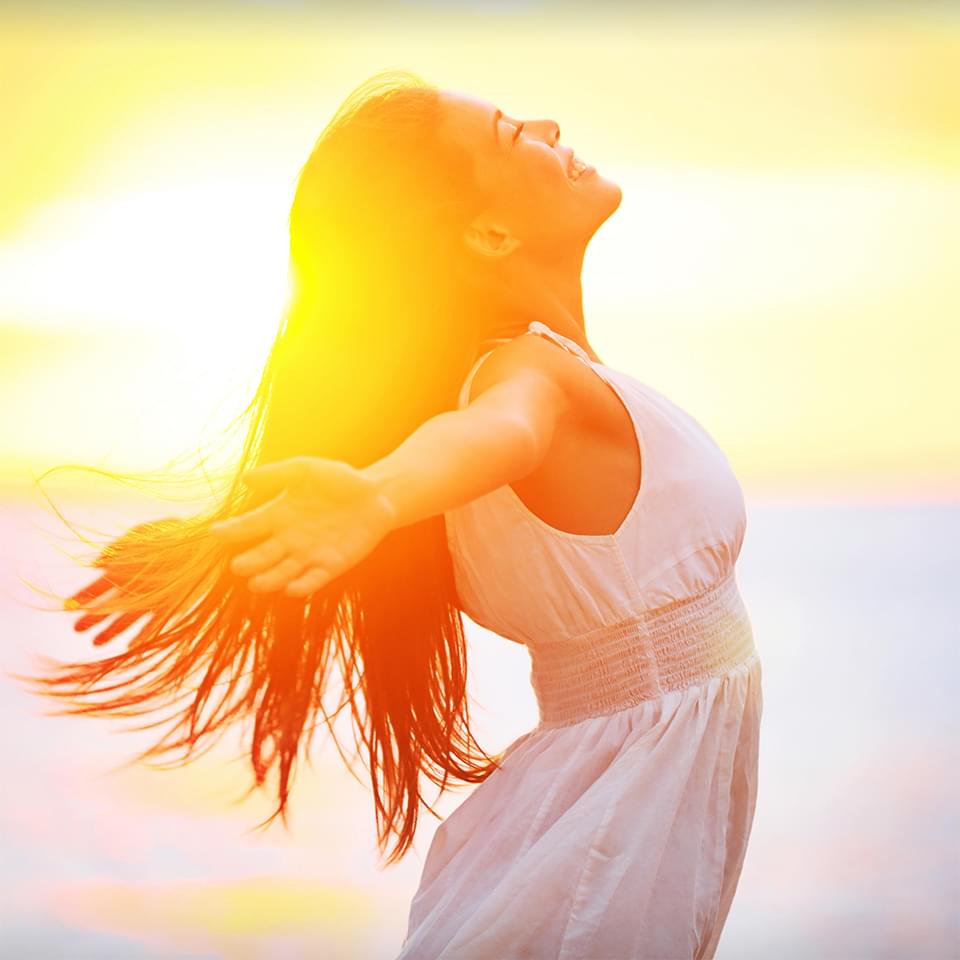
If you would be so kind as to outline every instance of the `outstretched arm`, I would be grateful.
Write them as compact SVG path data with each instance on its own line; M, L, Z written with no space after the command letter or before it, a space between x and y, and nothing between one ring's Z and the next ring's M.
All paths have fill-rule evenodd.
M387 456L368 467L366 472L375 480L394 511L393 527L402 527L459 506L531 473L544 459L558 422L569 412L565 393L554 380L537 370L524 368L482 393L472 404L463 410L447 412L429 419Z
M530 363L530 348L490 358L483 368L488 386L465 410L444 412L425 422L390 454L360 471L340 461L303 457L266 465L248 474L248 484L277 495L257 509L213 526L213 532L231 542L260 542L234 558L231 567L238 574L251 577L249 587L257 593L283 589L289 595L306 596L360 562L392 530L450 510L531 473L545 457L558 423L574 414L569 391L562 379Z

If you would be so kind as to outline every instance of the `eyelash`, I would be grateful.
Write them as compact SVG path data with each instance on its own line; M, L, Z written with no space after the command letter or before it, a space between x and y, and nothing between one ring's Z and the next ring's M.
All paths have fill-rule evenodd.
M516 128L516 132L512 139L512 143L516 143L524 126L524 122L520 122L520 123Z

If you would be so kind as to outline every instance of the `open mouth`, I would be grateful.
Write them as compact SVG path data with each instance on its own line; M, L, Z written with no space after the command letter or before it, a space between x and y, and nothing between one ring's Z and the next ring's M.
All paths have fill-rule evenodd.
M571 180L576 181L595 169L593 167L585 163L574 155L567 170L567 175Z

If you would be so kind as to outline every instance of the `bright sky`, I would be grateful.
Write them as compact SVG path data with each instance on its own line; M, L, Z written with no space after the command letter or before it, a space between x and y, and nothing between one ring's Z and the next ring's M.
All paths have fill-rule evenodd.
M960 442L956 372L960 342L960 17L926 4L864 4L841 16L838 4L768 4L766 12L665 14L627 13L627 3L581 3L549 15L535 2L390 3L360 13L305 14L300 4L153 5L37 2L30 8L1 7L0 25L0 482L20 482L59 462L74 461L121 470L152 469L218 435L243 404L277 326L286 278L286 220L296 173L336 106L359 81L386 67L409 68L440 85L482 96L516 117L554 117L567 145L623 187L624 203L589 246L584 281L589 337L602 358L664 392L707 426L727 453L751 504L760 499L958 499ZM230 806L249 781L246 765L227 768L219 751L179 771L99 773L132 753L129 736L93 738L84 721L49 724L7 687L0 699L0 726L10 731L8 778L26 789L8 792L1 861L16 880L0 900L0 922L71 949L94 933L131 938L103 941L102 956L138 956L138 944L193 956L201 944L217 956L344 955L364 936L363 956L389 956L402 930L422 863L412 856L391 872L374 874L370 794L346 776L331 750L298 776L296 833L238 837L272 809L263 796ZM791 836L799 796L818 823L840 823L838 879L880 906L862 866L899 853L876 844L883 803L836 818L834 796L856 797L865 784L893 810L889 823L940 823L941 740L913 737L906 752L867 752L853 768L830 735L839 774L829 781L829 817L816 790L796 790L797 770L771 778L767 844L758 847L764 903L816 908L826 895L806 838ZM832 571L856 566L843 552L800 570L810 590L782 591L758 580L759 621L774 625L771 656L817 663L808 650L806 597L814 594L844 635L816 630L823 648L851 663L899 630L897 616L856 619L848 584L831 600ZM521 647L474 645L488 710L480 710L481 743L494 750L537 721ZM60 659L76 654L75 642L21 603L3 607L10 654L44 645ZM41 552L31 514L0 508L2 564L20 569ZM863 718L904 676L899 653L889 671L857 686L851 716ZM942 590L922 610L920 637L939 635ZM924 535L922 563L936 568L940 539ZM873 537L836 535L874 559ZM797 538L791 527L759 523L757 533ZM915 916L928 917L940 902L922 895ZM911 845L906 874L928 863ZM459 790L438 804L448 814L463 799ZM758 911L780 925L790 912ZM809 690L790 673L789 690Z
M590 244L584 278L588 331L600 356L665 393L696 416L719 440L750 495L955 498L960 488L960 404L952 377L960 348L960 70L960 19L922 5L813 13L654 15L602 9L546 15L533 4L452 12L410 3L404 13L308 15L297 9L166 14L109 5L5 13L0 39L0 106L10 132L0 158L0 474L17 480L67 459L124 469L152 468L210 438L242 407L278 322L286 278L286 220L295 176L324 124L354 84L384 67L405 67L438 84L482 96L513 115L557 119L565 142L624 188L623 204Z

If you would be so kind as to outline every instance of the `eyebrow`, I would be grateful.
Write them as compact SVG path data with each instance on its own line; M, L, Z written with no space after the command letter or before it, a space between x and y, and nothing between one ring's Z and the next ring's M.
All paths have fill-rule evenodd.
M498 124L499 119L503 116L502 110L497 108L493 116L493 134L495 142L499 145Z

